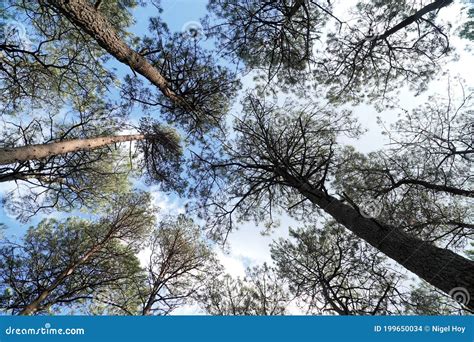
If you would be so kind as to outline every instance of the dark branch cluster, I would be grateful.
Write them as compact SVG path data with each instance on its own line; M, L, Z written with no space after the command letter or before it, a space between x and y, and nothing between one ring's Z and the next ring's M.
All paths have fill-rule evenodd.
M267 76L268 80L272 80L278 75L283 75L288 82L292 84L301 82L302 71L306 69L311 58L313 45L320 37L320 31L326 20L325 15L333 10L329 2L300 0L288 1L262 1L214 0L209 2L208 8L218 20L218 24L208 24L208 32L219 39L221 49L234 58L242 59L250 69L256 69L263 70Z
M166 96L149 87L145 87L142 81L133 77L127 77L123 92L124 97L149 109L159 109L161 115L168 123L179 124L195 137L202 137L202 134L223 123L222 119L228 111L231 101L239 87L239 83L228 69L217 64L211 53L200 47L200 40L196 38L186 37L181 34L170 34L164 24L157 18L152 18L150 26L151 31L155 36L145 37L141 45L141 54L163 75L172 91L186 102L186 108L179 104L172 101Z
M360 1L346 13L337 12L330 2L307 0L250 1L216 0L209 3L213 21L209 31L218 37L220 46L227 54L244 61L251 70L263 71L265 82L278 81L272 83L285 90L296 91L314 88L336 102L373 100L386 97L403 84L409 84L418 91L425 90L428 83L438 71L440 62L451 50L448 34L449 26L441 23L437 20L438 11L451 4L452 0L436 0L429 4L421 4L417 1Z
M170 191L173 190L178 192L182 191L185 184L181 177L183 158L183 151L180 142L180 136L174 129L164 126L148 118L143 118L140 123L139 130L145 137L143 140L138 141L138 148L142 155L146 178L150 182L159 182L163 189Z
M285 209L296 207L303 200L295 186L309 183L319 190L326 191L328 177L332 174L334 166L333 159L339 149L336 143L336 134L345 134L356 137L359 133L359 128L347 111L334 112L329 108L299 108L290 103L283 107L263 101L255 96L249 96L244 103L244 116L236 120L235 129L237 137L233 147L226 145L225 152L221 157L217 154L195 157L201 166L196 173L199 179L195 195L203 199L197 205L201 214L210 219L210 226L216 229L217 236L232 229L234 219L243 220L254 219L258 221L266 221L271 227L274 220L274 215ZM206 196L214 190L219 196Z
M391 143L388 149L364 155L356 152L352 149L347 149L336 178L339 187L360 204L371 199L380 203L381 211L385 221L399 225L408 231L445 246L464 247L466 240L473 237L472 206L474 193L472 167L474 151L471 127L474 120L472 113L472 94L466 94L461 83L460 87L461 99L453 98L451 86L446 97L432 96L427 103L404 115L388 132Z
M274 268L264 264L263 266L246 269L246 275L243 279L239 277L235 278L227 274L211 279L200 292L197 298L198 303L202 306L207 313L213 315L262 315L269 316L282 315L287 312L287 307L290 301L290 297L282 281L278 276Z

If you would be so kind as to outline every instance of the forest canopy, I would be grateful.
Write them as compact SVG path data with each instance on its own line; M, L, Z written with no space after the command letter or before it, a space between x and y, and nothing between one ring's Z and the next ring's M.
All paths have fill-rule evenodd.
M83 314L92 315L165 315L187 313L218 315L410 315L466 315L474 311L474 98L472 81L473 13L472 4L446 0L335 1L305 0L218 0L178 2L167 0L4 0L0 4L0 312L9 315Z

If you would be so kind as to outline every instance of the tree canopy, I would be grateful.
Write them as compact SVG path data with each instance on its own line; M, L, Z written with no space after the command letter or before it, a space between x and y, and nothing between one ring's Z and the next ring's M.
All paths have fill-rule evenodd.
M188 307L210 315L281 315L293 313L351 315L430 314L465 314L474 311L473 211L474 185L474 121L472 85L455 72L472 51L472 8L447 0L410 0L338 2L314 0L208 0L205 15L176 32L176 20L168 16L160 0L73 0L5 1L0 6L0 177L2 210L0 216L0 309L3 313L24 315L60 313L131 315L167 315ZM279 234L268 247L265 264L240 256L246 276L234 276L226 261L225 251L232 251L233 233L243 225L259 226L264 234ZM177 200L175 209L160 198ZM370 148L360 142L369 136Z

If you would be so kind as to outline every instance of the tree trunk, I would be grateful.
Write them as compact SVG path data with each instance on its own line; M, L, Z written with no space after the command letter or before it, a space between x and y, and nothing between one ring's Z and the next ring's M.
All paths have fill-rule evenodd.
M412 15L409 16L399 23L393 27L389 29L382 34L377 37L377 40L381 40L385 39L400 30L410 25L420 19L426 14L433 11L438 10L451 4L454 0L437 0L427 5Z
M85 139L80 139L68 140L55 143L30 145L18 147L0 149L0 165L4 165L31 160L38 160L77 151L88 151L96 149L115 143L130 141L142 140L146 137L142 134L133 134L135 135L108 136Z
M155 297L155 295L150 295L146 304L142 311L142 315L144 316L148 316L151 315L151 311L154 303Z
M77 267L86 262L91 257L100 250L100 249L107 241L110 237L109 233L106 238L100 243L92 247L85 255L62 272L48 288L41 292L41 294L21 311L20 311L19 315L30 315L35 313L39 309L40 305L50 294L53 291L70 275L75 271Z
M148 62L144 57L133 50L126 43L119 35L116 30L104 16L91 4L85 0L47 0L47 2L72 22L88 34L103 48L118 60L146 78L154 85L158 87L162 93L177 105L187 110L193 111L193 108L181 97L174 92L169 86L168 82L155 67Z
M465 298L464 305L470 309L474 310L474 262L459 255L447 249L443 249L410 235L396 227L380 224L376 220L364 217L358 210L327 194L321 190L315 189L306 182L302 182L285 172L278 171L279 175L285 178L287 182L313 203L330 215L339 223L383 253L397 262L404 267L440 290L452 296L457 294Z

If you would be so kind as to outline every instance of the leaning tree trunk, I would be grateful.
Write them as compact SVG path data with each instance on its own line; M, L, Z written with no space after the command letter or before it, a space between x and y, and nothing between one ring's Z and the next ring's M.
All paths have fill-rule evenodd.
M167 81L160 72L141 55L129 47L125 41L120 36L117 31L111 24L106 17L99 12L89 1L83 0L47 0L47 2L74 24L83 30L88 34L103 48L119 61L127 65L133 70L148 79L154 85L158 87L160 91L174 103L182 108L191 111L195 110L188 104L186 100L175 93L170 87Z
M330 215L339 223L383 253L394 260L407 269L442 291L454 297L459 295L466 307L474 311L474 262L459 255L447 249L440 248L430 243L417 238L396 227L382 224L373 219L364 217L359 211L352 207L318 189L316 189L306 182L302 182L284 171L277 171L283 178L309 200Z
M386 31L382 34L376 37L377 40L383 40L394 34L400 30L420 20L422 17L431 12L439 11L441 9L453 3L453 0L435 0L435 1L425 6L416 12L409 16L399 23Z
M145 135L140 134L130 135L107 136L92 138L67 140L54 143L29 145L25 146L9 148L4 148L0 149L0 165L4 165L31 160L37 160L51 157L77 151L88 151L93 150L112 144L122 142L141 140L145 139Z
M110 234L100 243L95 245L78 260L68 267L54 280L52 284L45 289L31 302L20 311L18 315L32 315L40 309L41 303L47 299L50 294L68 278L78 267L86 262L101 249L104 245L110 238Z

